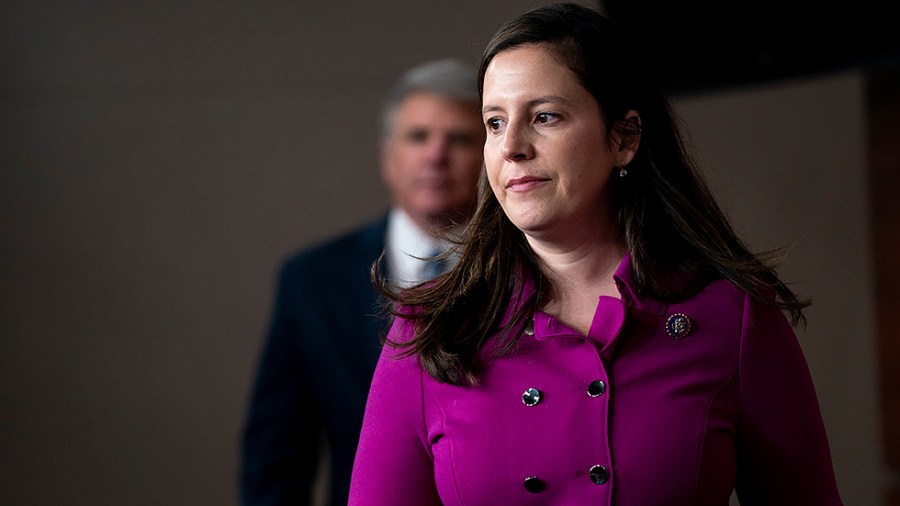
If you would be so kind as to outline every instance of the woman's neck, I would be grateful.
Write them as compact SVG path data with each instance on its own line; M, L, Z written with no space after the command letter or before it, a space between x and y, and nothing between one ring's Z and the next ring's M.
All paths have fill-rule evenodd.
M591 323L600 296L620 297L614 278L614 274L624 257L626 249L622 241L609 239L582 242L566 247L554 246L536 241L529 241L536 254L542 261L545 274L551 282L553 291L549 300L543 310L581 333L586 335Z

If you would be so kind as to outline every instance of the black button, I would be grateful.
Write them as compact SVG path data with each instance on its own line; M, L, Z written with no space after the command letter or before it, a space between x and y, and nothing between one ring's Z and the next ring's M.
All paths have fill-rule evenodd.
M541 393L538 389L534 388L529 388L523 393L522 397L523 403L527 406L533 406L537 404L541 401L542 397Z
M539 493L543 492L546 488L546 484L536 476L529 476L524 481L524 488L528 491L532 493Z
M606 383L602 380L596 380L591 382L588 388L588 394L592 397L598 397L606 391Z
M590 468L590 477L592 482L598 485L602 485L606 483L609 479L610 474L607 468L601 465L596 465Z

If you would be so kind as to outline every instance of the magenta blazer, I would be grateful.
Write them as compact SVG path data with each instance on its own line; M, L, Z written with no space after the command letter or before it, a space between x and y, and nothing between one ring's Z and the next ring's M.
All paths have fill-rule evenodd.
M421 369L416 357L397 359L397 350L385 345L371 386L353 470L349 502L353 505L632 505L636 506L727 505L735 488L742 505L840 505L827 437L807 363L791 326L781 310L753 299L726 280L715 281L686 302L669 304L641 295L635 289L627 255L614 275L622 298L601 297L587 338L546 314L537 312L514 352L491 360L478 387L454 386L437 382ZM409 340L413 326L403 318L394 321L389 339Z

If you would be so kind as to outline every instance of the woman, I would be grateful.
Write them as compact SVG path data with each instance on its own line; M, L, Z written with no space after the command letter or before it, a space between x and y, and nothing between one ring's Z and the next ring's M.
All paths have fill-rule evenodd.
M460 243L458 267L438 280L398 294L381 285L399 305L371 387L351 484L350 504L523 504L726 505L735 488L741 504L840 505L829 448L809 370L790 324L802 324L804 303L778 278L768 259L750 253L733 231L686 152L667 101L624 48L629 40L596 11L568 3L533 10L504 25L492 38L482 57L479 82L487 138L484 150L486 171L478 213Z

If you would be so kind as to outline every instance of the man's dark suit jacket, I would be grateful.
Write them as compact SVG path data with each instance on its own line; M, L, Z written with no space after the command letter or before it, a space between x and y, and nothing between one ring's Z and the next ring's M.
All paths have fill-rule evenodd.
M308 505L321 451L320 433L324 430L330 446L331 466L330 502L346 506L351 471L371 379L381 349L380 338L388 322L370 278L370 267L385 248L386 218L288 258L281 269L276 302L268 335L261 355L242 440L241 498L244 505Z

